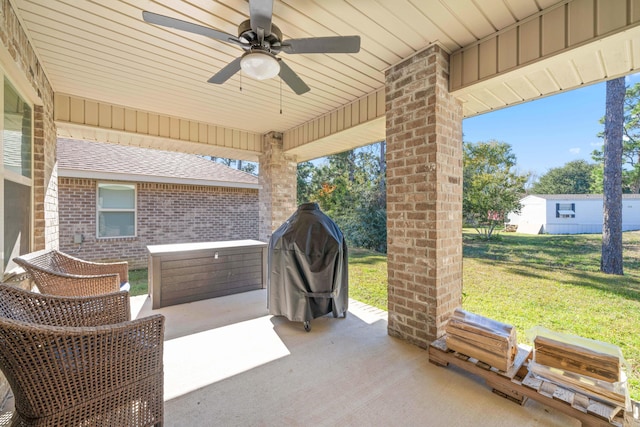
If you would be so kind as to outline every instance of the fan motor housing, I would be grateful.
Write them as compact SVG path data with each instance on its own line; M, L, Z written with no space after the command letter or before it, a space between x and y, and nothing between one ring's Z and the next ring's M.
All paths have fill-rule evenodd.
M251 26L250 19L249 19L242 22L238 27L238 38L242 41L244 41L252 45L253 48L257 42L257 37L256 33L252 30ZM271 33L265 36L265 39L262 45L267 44L261 47L268 47L275 46L279 45L282 39L282 32L276 25L272 23L271 28Z

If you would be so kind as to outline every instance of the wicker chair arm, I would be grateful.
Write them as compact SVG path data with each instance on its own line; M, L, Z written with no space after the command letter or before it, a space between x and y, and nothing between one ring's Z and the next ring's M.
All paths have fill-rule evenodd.
M29 271L41 293L63 296L93 296L108 293L118 292L120 289L120 279L118 274L109 274L86 276L51 271L34 268L30 268Z
M87 297L69 297L57 296L35 293L0 283L0 316L8 317L15 320L53 326L87 327L114 324L130 320L131 313L129 296L126 291Z
M79 259L59 251L55 251L56 257L59 257L58 262L63 265L66 272L79 275L97 275L118 273L120 277L120 283L128 282L128 262L124 261L122 262L104 263L92 262Z
M14 392L16 412L19 418L32 422L38 418L38 425L93 425L129 425L144 426L162 423L163 388L163 352L164 318L161 314L108 326L74 328L40 325L0 318L0 365Z

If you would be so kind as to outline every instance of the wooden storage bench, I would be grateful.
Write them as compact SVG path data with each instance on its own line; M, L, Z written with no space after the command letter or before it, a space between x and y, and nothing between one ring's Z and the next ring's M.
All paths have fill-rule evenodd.
M267 272L267 243L253 240L227 241L158 245L147 246L149 253L148 269L149 289L153 309L183 303L258 289L266 288Z

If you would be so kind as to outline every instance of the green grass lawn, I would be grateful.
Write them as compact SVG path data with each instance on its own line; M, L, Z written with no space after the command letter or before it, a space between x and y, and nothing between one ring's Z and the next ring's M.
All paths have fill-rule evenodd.
M640 335L637 330L640 323L640 232L624 233L624 277L599 273L601 235L523 235L515 233L502 233L499 241L489 243L476 239L475 234L470 231L464 233L463 308L513 325L517 328L518 340L529 344L524 332L537 325L556 331L574 334L614 344L620 347L631 368L629 383L632 399L640 400Z
M463 233L464 251L463 276L463 308L467 310L516 326L518 342L530 344L524 332L535 326L539 325L555 331L574 334L620 346L624 356L631 367L629 385L631 397L640 401L640 334L638 330L640 323L640 232L624 232L624 276L607 275L599 272L601 235L526 235L515 233L501 233L496 241L488 242L477 239L475 231L465 229ZM349 248L349 296L378 308L387 310L387 285L386 256L375 252ZM134 270L129 273L133 295L147 293L147 270Z
M514 233L502 233L496 241L488 242L478 239L474 230L464 230L463 295L463 308L467 310L516 326L519 342L529 344L525 331L537 325L556 331L578 335L614 344L620 347L631 368L629 384L631 398L640 401L640 334L638 330L640 323L640 232L624 233L624 277L608 275L599 272L601 235L525 235ZM351 297L386 310L386 256L362 250L351 250L349 265L350 282L349 292Z

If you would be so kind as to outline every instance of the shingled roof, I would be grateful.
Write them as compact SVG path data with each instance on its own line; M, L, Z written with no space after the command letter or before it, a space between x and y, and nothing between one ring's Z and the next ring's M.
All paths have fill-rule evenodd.
M62 177L69 177L142 182L155 182L215 186L250 188L258 188L258 178L253 175L195 155L107 143L59 138L57 147L58 175Z

